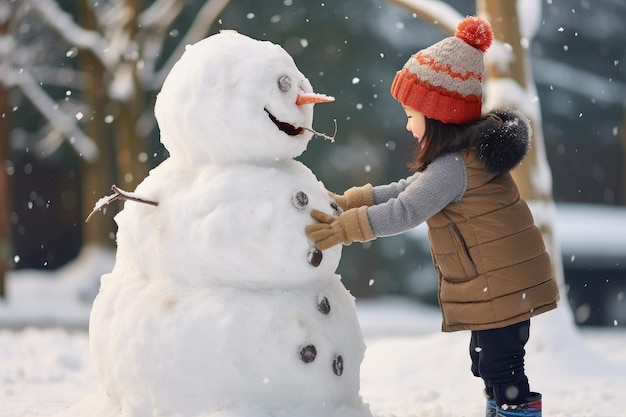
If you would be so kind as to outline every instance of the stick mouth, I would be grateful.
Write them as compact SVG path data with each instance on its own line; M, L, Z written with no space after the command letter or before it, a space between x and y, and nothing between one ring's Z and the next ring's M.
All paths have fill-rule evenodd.
M283 132L289 136L297 136L303 133L304 129L301 127L297 127L285 122L279 120L266 109L264 109L267 114L272 122L276 125L279 130Z

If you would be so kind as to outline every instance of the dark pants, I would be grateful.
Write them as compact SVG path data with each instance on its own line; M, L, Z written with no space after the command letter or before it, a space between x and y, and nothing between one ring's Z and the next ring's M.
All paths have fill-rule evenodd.
M487 395L494 398L498 406L505 404L511 405L524 403L530 393L528 380L524 371L524 358L525 352L524 347L529 337L530 319L526 321L502 328L476 331L471 331L470 352L472 363L472 373L477 377L482 378L485 384Z

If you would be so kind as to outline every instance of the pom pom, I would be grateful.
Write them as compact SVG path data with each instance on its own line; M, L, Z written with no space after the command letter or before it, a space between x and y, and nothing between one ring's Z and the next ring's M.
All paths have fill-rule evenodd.
M475 48L485 52L491 45L494 37L491 25L484 19L477 17L468 16L459 23L455 36L464 41Z

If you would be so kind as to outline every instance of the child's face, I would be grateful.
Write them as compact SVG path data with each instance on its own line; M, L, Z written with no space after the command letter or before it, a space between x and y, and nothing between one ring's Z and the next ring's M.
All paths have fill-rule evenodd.
M412 132L413 136L420 144L423 139L425 131L426 124L425 120L425 116L421 113L407 106L403 106L407 116L407 123L406 127L408 131Z

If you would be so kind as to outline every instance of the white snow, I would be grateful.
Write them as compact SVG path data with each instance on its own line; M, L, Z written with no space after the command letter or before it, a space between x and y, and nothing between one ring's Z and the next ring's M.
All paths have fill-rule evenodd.
M439 332L440 317L438 310L405 299L388 297L374 300L357 300L357 309L367 348L361 371L361 394L375 417L424 417L481 416L485 410L480 381L470 375L467 348L470 335L466 332L444 334ZM86 328L88 309L74 297L77 288L66 287L65 296L50 294L46 308L39 306L39 294L52 280L56 284L68 271L64 268L57 276L20 271L9 274L9 286L13 295L10 303L0 302L3 327L26 319L34 325L42 318L33 319L25 312L39 309L44 318L47 314L62 317L57 324L82 325L82 330L69 331L58 327L40 329L30 326L21 330L0 330L0 417L46 417L67 415L67 410L81 403L86 407L96 403L98 386L89 351ZM623 328L610 329L583 329L579 338L566 339L559 349L548 349L532 336L527 355L527 369L533 388L543 392L545 415L555 417L613 417L626 416L623 404L623 390L626 384L626 332ZM240 417L259 417L251 412ZM90 267L79 265L86 274Z

